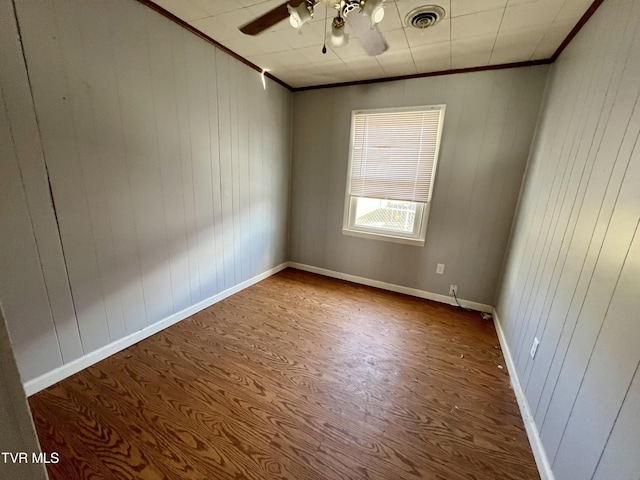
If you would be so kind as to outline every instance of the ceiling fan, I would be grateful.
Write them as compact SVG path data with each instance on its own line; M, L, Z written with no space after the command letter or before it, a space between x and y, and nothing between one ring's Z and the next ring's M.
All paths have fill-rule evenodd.
M288 18L292 27L299 29L313 17L315 8L323 1L327 2L338 13L333 19L329 40L332 46L337 48L346 45L349 40L349 34L345 32L345 24L348 23L353 34L358 38L368 56L376 56L388 50L388 44L376 26L384 17L383 0L291 0L278 6L239 28L241 32L248 35L256 35L276 24ZM323 53L327 52L324 46Z

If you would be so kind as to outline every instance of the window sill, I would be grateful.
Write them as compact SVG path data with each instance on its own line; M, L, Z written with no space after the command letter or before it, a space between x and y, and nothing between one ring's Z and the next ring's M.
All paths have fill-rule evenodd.
M378 233L361 231L357 230L351 230L342 228L343 235L353 236L357 237L390 242L410 245L423 247L425 243L424 239L411 238L396 236L389 234Z

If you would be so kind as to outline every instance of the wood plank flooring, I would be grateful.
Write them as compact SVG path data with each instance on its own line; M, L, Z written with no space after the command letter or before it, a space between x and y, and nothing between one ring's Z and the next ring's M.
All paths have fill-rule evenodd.
M470 312L428 301L298 271L287 269L29 398L43 452L60 452L60 463L48 465L51 480L100 479L416 479L539 479L507 374L493 324Z

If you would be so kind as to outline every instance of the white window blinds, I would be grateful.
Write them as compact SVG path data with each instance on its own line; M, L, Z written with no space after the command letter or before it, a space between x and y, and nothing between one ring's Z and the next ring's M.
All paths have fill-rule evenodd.
M427 109L393 112L355 113L353 120L353 136L351 170L350 195L354 196L420 202L429 202L440 136L443 107L431 107Z

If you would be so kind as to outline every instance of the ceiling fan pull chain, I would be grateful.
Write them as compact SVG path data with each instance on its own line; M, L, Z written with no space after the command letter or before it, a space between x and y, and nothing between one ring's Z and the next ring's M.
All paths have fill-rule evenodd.
M325 3L325 13L324 30L324 34L322 52L324 54L326 54L327 50L326 45L327 22L328 16L328 5L329 4Z

